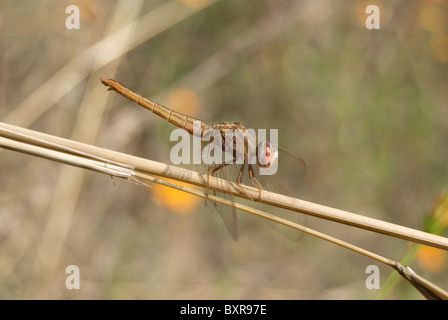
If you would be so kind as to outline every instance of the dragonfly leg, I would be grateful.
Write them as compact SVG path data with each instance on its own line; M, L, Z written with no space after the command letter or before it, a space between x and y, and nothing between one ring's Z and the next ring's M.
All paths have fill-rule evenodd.
M212 177L214 173L218 170L219 170L228 165L229 164L224 163L223 164L219 164L214 166L209 167L208 169L209 173L211 170L211 172Z
M243 174L244 170L245 165L246 167L246 162L243 164L242 164L239 172L237 177L237 181L236 182L239 187L241 192L247 196L250 200L255 200L248 194L247 194L241 186L245 184L241 181L242 179Z
M242 166L241 164L240 170L237 177L237 181L236 181L238 185L242 185L243 184L242 181L241 181L244 170L245 164L243 164Z
M259 189L259 196L261 196L261 190L265 189L263 187L255 177L252 165L250 164L248 164L248 168L249 178L253 185L258 189Z
M247 196L250 200L254 200L241 186L245 184L241 181L246 163L244 163L241 167L237 177L236 183L238 187L240 190L240 192ZM208 178L211 171L211 175L213 176L215 172L223 168L229 164L224 163L218 165L212 166L208 168L207 177ZM207 181L207 186L209 185L209 181Z
M207 182L206 195L206 204L207 206L207 202L208 198L210 181L209 179L210 175L213 176L215 172L219 170L228 165L228 164L225 163L217 165L208 167L207 174L207 179L206 184Z

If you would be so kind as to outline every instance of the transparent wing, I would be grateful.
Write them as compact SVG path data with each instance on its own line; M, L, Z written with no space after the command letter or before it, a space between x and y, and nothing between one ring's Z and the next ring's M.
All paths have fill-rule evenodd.
M278 174L272 175L260 175L258 166L252 165L255 177L262 186L264 190L277 193L288 196L294 197L294 195L286 185L284 181L280 178ZM250 201L246 204L253 207L289 221L303 225L306 223L306 216L303 214L284 209L254 201ZM285 236L291 239L296 240L302 236L302 232L296 230L270 220L264 219L271 227ZM296 168L289 173L291 175L298 175L294 182L300 182L301 171ZM243 177L243 183L252 187L252 184L247 174ZM247 199L242 201L248 201Z
M235 207L212 201L207 200L206 204L211 203L214 208L220 215L226 227L234 240L238 240L237 217L237 211ZM229 181L236 181L236 175L234 178L229 171L227 166L222 168L218 170L212 175L212 173L209 169L209 167L214 165L209 165L202 163L195 166L197 171L202 174L206 176L208 181L206 181L207 185L213 180L217 181L217 178ZM229 194L221 192L207 188L204 188L205 193L220 197L226 200L234 202L236 198ZM230 165L232 167L236 165ZM205 146L203 144L203 149Z
M289 210L267 205L256 201L247 200L224 193L211 190L205 191L231 201L241 203L260 210L277 216L278 217L303 225L306 223L306 216L300 213L293 212ZM260 175L258 165L252 165L255 177L259 182L263 188L265 190L293 197L292 193L278 175ZM235 240L238 238L237 225L237 208L219 203L212 202L215 209L221 216L227 228ZM236 182L242 165L232 164L216 171L213 177L210 176L209 179L221 178L232 182ZM263 219L275 230L290 239L297 240L302 236L301 232L285 226L268 219ZM253 187L253 185L249 178L247 165L245 165L242 180L243 184ZM296 177L295 182L300 182L303 170L298 164L299 170L295 170ZM207 167L201 169L206 175ZM241 190L235 190L238 192Z

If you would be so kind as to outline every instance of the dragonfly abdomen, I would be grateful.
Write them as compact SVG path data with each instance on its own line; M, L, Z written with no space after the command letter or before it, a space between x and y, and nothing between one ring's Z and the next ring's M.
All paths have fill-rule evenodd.
M101 78L101 82L105 85L109 87L108 90L113 90L125 97L133 101L157 115L178 127L187 130L191 134L193 134L193 124L195 120L200 121L201 120L180 113L172 110L151 100L146 98L140 94L133 91L125 86L119 82L112 79ZM204 122L201 121L201 135L203 135L204 131L211 128L211 127Z

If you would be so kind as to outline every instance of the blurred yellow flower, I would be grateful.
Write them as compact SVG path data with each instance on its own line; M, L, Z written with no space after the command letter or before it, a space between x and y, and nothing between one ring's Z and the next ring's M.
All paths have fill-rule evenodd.
M154 184L152 189L155 201L158 206L167 208L177 213L182 214L192 213L202 199L184 192L171 188L156 184ZM187 88L179 88L170 92L167 98L167 104L177 112L195 117L198 112L200 107L200 100L196 92ZM176 181L171 181L181 185L191 187L191 185ZM169 181L171 180L167 179L165 180Z
M434 272L443 270L446 265L446 252L443 250L429 246L419 245L417 249L416 256L418 262L421 267L428 271Z
M437 3L437 1L424 1L420 3L419 12L419 17L418 21L421 28L432 33L429 44L430 47L435 59L442 62L448 62L448 35L447 31L448 25L448 12L442 5L442 3Z
M202 198L198 197L176 189L157 184L153 184L151 189L154 199L155 203L160 207L167 208L172 211L179 214L186 214L193 213L193 211L197 206L201 202ZM177 184L185 186L192 187L191 185L177 181L166 179L168 181L173 182Z
M448 62L448 35L437 34L433 36L432 36L430 41L430 45L433 53L435 57L438 61L444 62Z
M436 4L432 3L428 1L424 1L420 3L419 12L419 23L422 28L426 30L430 31L434 33L446 33L446 28L445 30L447 14L445 10L441 7Z
M170 92L168 96L168 105L176 111L190 116L196 116L198 113L201 105L200 100L197 93L191 89L185 88L179 88Z

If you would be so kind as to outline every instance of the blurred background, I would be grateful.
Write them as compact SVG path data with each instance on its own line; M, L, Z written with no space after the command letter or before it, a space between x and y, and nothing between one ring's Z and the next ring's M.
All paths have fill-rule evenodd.
M402 1L189 0L75 1L0 1L0 121L162 162L169 162L171 125L116 94L107 91L98 78L112 78L166 106L209 122L238 121L251 128L278 128L280 145L306 160L306 177L296 178L296 172L287 173L288 185L298 198L417 229L443 233L448 222L446 201L448 146L448 3L442 0ZM393 271L375 261L306 235L298 241L289 240L259 219L243 213L239 214L239 241L233 241L217 213L202 201L156 186L149 188L102 175L7 150L0 150L0 299L12 299L374 299L380 291L365 289L366 266L379 265L382 286ZM409 242L309 217L307 225L397 261L407 256L411 268L447 291L448 287L446 252L426 247L414 248ZM379 297L386 299L422 299L421 295L401 278ZM81 290L66 290L66 269L70 264L80 267ZM372 3L380 8L380 30L367 30L365 8ZM67 6L75 4L79 7L80 29L66 29Z

